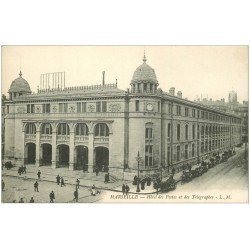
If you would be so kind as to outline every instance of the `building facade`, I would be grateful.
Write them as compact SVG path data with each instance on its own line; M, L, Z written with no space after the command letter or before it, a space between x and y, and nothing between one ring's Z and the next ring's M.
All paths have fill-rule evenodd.
M81 169L87 165L90 172L94 166L108 165L110 172L117 176L132 173L137 170L138 164L137 153L141 156L139 166L142 174L153 173L163 167L169 171L173 168L179 169L183 164L189 163L194 164L209 157L214 153L221 153L233 147L241 142L241 117L223 112L201 104L183 99L180 90L175 96L175 89L171 88L168 94L160 89L154 69L147 64L145 55L143 62L135 71L130 84L130 88L125 91L118 88L116 84L107 84L103 81L100 85L69 87L53 83L53 88L39 89L37 93L31 94L30 86L20 72L20 76L12 82L9 91L9 99L6 103L5 128L5 148L4 161L13 161L18 165L28 164L40 166L49 165L53 168L66 167L72 170Z

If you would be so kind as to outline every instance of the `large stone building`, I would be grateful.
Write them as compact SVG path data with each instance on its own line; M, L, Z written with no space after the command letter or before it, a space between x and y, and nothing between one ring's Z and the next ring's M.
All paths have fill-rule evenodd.
M180 90L176 96L174 87L170 89L169 93L165 93L160 89L154 69L147 64L145 55L142 64L135 70L130 84L131 88L125 91L118 88L117 83L108 85L104 82L99 85L72 87L66 87L53 78L53 87L41 88L33 95L29 85L20 72L20 76L12 82L9 91L9 100L6 104L5 129L5 161L12 160L17 164L34 164L38 166L49 165L53 168L66 167L71 170L80 169L86 164L90 171L94 166L108 165L111 173L115 175L128 175L137 169L138 162L136 158L139 151L141 157L140 168L142 174L154 172L163 166L169 171L172 167L177 169L184 164L188 163L195 164L201 160L209 157L214 153L223 152L241 142L241 117L223 112L198 103L183 99Z
M248 142L248 105L249 105L248 101L243 101L243 103L239 103L237 100L237 94L238 93L233 90L231 92L230 90L228 97L228 101L224 101L226 100L224 98L220 100L213 101L211 98L209 99L206 98L194 100L197 102L204 105L214 108L218 109L223 112L234 114L240 116L242 120L241 124L242 126L242 142Z

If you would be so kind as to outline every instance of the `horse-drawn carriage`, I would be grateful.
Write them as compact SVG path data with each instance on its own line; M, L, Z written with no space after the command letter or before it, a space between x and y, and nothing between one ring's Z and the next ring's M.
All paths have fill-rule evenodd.
M221 163L226 162L228 159L228 153L226 152L225 151L222 155L220 162Z
M171 191L175 189L176 189L176 182L174 178L173 179L173 175L172 175L165 181L160 183L160 191L162 192L166 192Z
M188 170L183 170L181 178L181 184L191 181L193 176L192 175L192 169L191 172L188 168Z
M216 159L213 157L209 159L209 163L208 168L213 168L216 164Z
M192 171L192 177L195 178L193 177L198 177L202 175L202 170L201 165L196 165L192 167L194 168L190 171Z
M201 170L202 174L207 172L208 170L208 160L204 161L202 161L201 164Z

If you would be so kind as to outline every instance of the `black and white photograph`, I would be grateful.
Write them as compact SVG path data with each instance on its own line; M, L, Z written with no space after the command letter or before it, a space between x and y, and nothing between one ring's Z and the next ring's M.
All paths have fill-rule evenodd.
M217 203L248 202L248 46L2 46L2 73L3 77L2 94L2 203L64 203L169 202L208 202Z

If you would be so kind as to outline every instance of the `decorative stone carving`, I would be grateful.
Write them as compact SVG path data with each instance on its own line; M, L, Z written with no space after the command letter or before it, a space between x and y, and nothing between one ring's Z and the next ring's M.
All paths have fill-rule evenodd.
M111 112L119 112L121 109L121 105L117 103L115 104L109 104L109 106L108 110Z
M26 113L26 108L24 107L18 107L17 109L17 113Z
M57 106L52 106L52 112L56 113L57 111Z
M75 111L75 106L74 105L70 105L69 108L69 112L74 113Z
M95 110L95 105L93 104L89 104L88 107L88 111L90 112L94 112Z
M36 106L35 111L37 113L41 113L41 107L40 106Z

